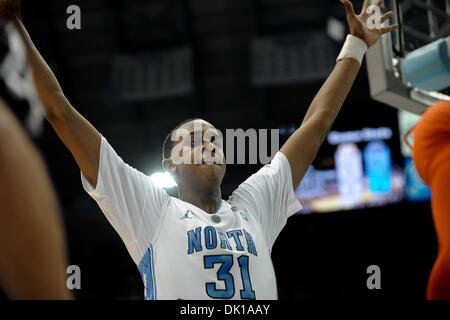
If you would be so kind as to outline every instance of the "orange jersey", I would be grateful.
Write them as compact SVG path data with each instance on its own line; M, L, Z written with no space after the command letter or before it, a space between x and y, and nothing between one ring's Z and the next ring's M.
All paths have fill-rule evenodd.
M433 219L438 239L439 250L437 259L430 274L427 291L427 299L450 299L450 101L441 101L430 107L416 125L413 129L414 133L413 158L418 172L423 181L432 189L432 198L431 203L433 214Z

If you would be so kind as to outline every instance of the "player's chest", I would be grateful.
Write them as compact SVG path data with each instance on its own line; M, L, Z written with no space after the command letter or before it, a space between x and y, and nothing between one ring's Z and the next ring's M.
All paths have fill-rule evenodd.
M263 239L261 231L258 224L252 219L251 214L241 207L229 207L222 210L216 214L208 214L203 211L192 208L174 206L167 211L160 237L165 238L169 238L173 244L189 255L194 255L198 253L215 252L219 251L228 252L247 252L256 256L258 249L258 245L262 246Z

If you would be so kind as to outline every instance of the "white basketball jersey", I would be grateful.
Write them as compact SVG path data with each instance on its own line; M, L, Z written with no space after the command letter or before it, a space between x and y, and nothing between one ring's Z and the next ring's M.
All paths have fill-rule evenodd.
M294 193L291 171L288 160L281 152L277 153L272 161L250 177L235 190L229 200L222 200L215 213L210 214L192 204L170 196L152 183L149 177L125 164L108 143L102 136L98 182L95 190L82 175L82 181L85 189L98 204L109 221L121 237L140 272L144 283L146 299L265 299L270 300L277 299L276 279L270 254L274 241L286 223L287 218L302 208Z

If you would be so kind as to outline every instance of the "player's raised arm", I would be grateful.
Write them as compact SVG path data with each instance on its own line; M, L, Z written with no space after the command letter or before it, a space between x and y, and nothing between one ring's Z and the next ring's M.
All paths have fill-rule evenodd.
M33 43L22 21L20 13L20 0L0 0L0 16L14 24L19 32L23 40L27 50L28 62L31 67L34 81L37 91L45 110L45 115L47 119L51 124L59 137L70 151L84 175L93 186L96 186L97 182L101 137L97 130L73 108L65 96L55 76Z
M366 11L370 4L370 0L365 0L361 13L356 16L351 2L347 0L341 0L345 7L350 33L334 69L313 100L300 127L288 140L280 150L288 158L291 168L294 188L299 184L316 155L319 148L325 138L353 84L360 69L361 61L366 50L378 41L381 35L396 29L398 25L382 28L369 29L366 24L369 15ZM391 11L381 17L381 23L393 15ZM379 0L376 5L380 6L385 1Z

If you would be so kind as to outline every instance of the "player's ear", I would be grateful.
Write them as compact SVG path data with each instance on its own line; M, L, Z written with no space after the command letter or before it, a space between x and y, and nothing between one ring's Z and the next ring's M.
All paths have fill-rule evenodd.
M162 165L165 170L171 174L175 174L176 170L176 166L173 164L172 159L163 159L162 161Z

